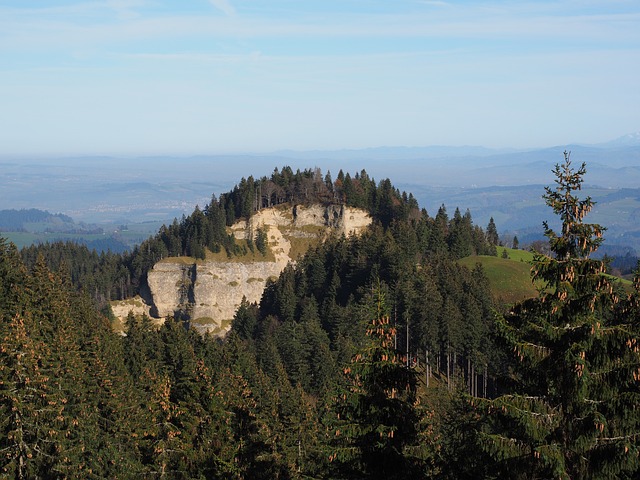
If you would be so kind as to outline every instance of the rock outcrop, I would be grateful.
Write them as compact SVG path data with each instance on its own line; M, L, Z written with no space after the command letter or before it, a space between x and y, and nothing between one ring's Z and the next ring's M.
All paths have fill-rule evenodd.
M147 277L150 293L148 301L150 316L163 319L171 314L187 320L198 330L223 335L228 331L231 321L244 296L249 302L260 302L267 280L277 277L289 262L293 262L311 246L332 233L348 235L358 234L371 223L371 217L363 210L337 205L324 206L316 205L306 207L298 205L294 207L277 207L260 210L247 221L238 222L231 227L231 233L240 241L254 238L259 228L266 233L268 241L268 255L255 255L251 260L239 257L221 260L198 260L182 257L165 259L155 265Z

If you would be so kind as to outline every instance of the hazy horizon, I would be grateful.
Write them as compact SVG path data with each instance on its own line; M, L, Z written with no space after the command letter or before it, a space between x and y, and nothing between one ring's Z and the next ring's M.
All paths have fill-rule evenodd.
M580 148L602 148L640 146L640 131L624 134L595 143L567 142L563 144L543 145L536 147L516 147L505 145L490 147L484 145L460 144L382 145L374 145L358 148L295 149L287 148L257 151L248 150L228 151L221 151L213 150L187 153L183 152L171 153L172 152L129 153L89 152L63 153L50 152L34 153L10 153L0 152L0 161L15 160L36 160L40 159L55 160L84 158L89 159L111 158L116 159L133 159L166 158L185 159L203 157L278 157L302 160L306 158L321 158L325 154L331 157L362 153L369 154L377 152L387 152L391 155L396 155L402 159L415 157L423 159L425 154L438 158L446 158L460 156L486 156L540 151L550 149L579 147ZM408 157L400 157L401 154L408 154Z

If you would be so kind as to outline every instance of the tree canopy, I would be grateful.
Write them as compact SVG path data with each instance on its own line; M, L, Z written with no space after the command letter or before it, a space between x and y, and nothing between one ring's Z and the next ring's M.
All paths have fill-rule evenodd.
M79 245L57 243L19 251L0 237L0 476L19 479L36 478L298 479L307 478L636 478L640 467L638 443L640 271L633 290L623 291L592 255L601 244L604 227L583 221L594 202L578 197L586 167L573 168L568 153L555 170L556 186L545 190L544 198L563 224L559 232L544 224L551 254L535 254L531 275L540 287L539 296L505 308L492 297L482 265L468 270L457 261L468 254L496 254L494 223L484 231L473 223L470 212L440 206L433 217L385 180L376 184L363 170L353 176L340 170L335 180L316 169L294 172L286 167L263 179L244 178L234 190L158 232L129 256L98 255ZM257 209L288 201L321 201L368 207L377 220L359 236L333 236L314 247L267 285L260 303L241 302L226 338L199 334L174 317L158 325L145 316L128 315L125 336L111 331L105 305L110 298L131 295L144 279L145 269L164 255L201 255L211 248L234 248L225 225ZM258 231L252 246L260 251L265 241Z
M589 257L602 242L603 226L583 222L584 218L594 205L590 198L580 199L575 193L580 190L586 170L584 163L577 169L573 168L569 155L565 151L565 162L555 167L556 187L546 189L545 200L562 222L561 232L556 232L545 223L545 233L549 240L552 255L535 254L531 276L545 283L540 296L517 305L507 315L498 317L498 332L505 346L515 357L511 365L508 391L491 401L470 401L485 415L477 432L477 444L492 460L491 468L497 476L508 474L511 478L619 478L636 476L640 451L638 433L640 418L636 410L640 397L638 381L640 326L638 312L638 292L628 295L618 290L606 273L603 262Z

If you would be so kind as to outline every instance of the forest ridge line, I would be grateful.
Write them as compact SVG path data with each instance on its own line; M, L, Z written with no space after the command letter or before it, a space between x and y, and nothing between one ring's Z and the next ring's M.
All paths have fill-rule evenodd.
M256 181L245 180L234 189L149 239L135 252L122 256L96 253L74 244L51 244L19 250L0 239L0 385L1 471L11 478L106 478L133 475L155 478L463 478L633 478L639 471L638 370L640 366L640 271L630 292L604 273L607 265L591 256L603 242L603 227L583 221L594 205L590 198L578 198L586 167L574 169L567 156L554 170L557 183L543 192L546 203L563 222L560 231L545 224L548 252L534 255L532 275L548 285L536 297L511 305L500 304L491 294L483 266L464 267L456 260L486 248L497 254L494 228L474 226L470 212L449 214L443 205L433 217L387 181L375 182L362 172L349 178L353 192L342 201L372 202L373 226L355 237L332 236L314 247L267 286L259 303L241 302L225 339L198 334L173 316L157 328L146 316L126 318L126 337L113 332L107 319L106 298L144 287L145 264L171 248L178 252L214 251L232 258L250 247L227 237L226 222L256 208ZM301 200L311 194L315 171L284 171L269 180L290 179L288 189Z

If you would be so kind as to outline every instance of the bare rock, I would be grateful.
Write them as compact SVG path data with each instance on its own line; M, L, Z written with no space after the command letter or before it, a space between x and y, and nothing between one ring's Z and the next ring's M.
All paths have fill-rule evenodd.
M260 302L267 280L277 278L288 263L293 262L311 246L332 233L349 235L358 234L371 223L371 218L366 211L340 205L323 206L319 205L293 207L276 207L260 210L247 221L236 222L230 229L237 240L254 238L258 228L267 233L269 255L262 261L245 261L241 258L234 258L227 261L195 260L182 257L165 259L155 265L147 276L152 305L150 311L151 317L162 318L172 315L188 320L198 330L224 335L230 327L230 323L244 296L249 302Z

